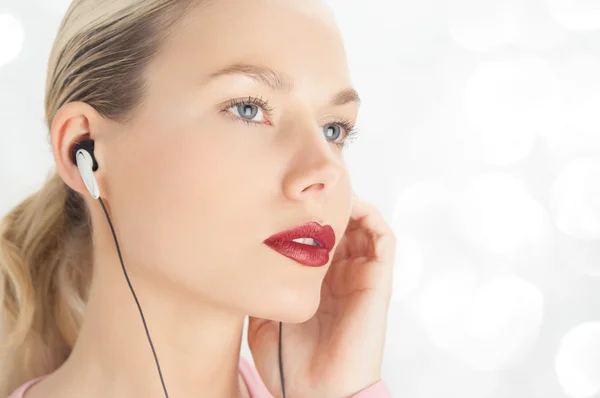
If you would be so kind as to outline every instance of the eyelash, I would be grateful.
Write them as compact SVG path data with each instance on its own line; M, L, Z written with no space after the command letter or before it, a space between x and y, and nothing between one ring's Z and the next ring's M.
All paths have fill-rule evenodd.
M229 109L244 104L252 104L260 107L269 117L274 109L274 108L270 106L268 102L260 97L247 96L249 97L230 100L227 105L222 111L230 114ZM332 143L342 149L347 148L358 137L359 132L354 123L345 119L338 119L326 125L336 124L346 131L346 139L341 143ZM244 122L249 125L255 126L261 124L261 123L251 121L232 115L233 120Z

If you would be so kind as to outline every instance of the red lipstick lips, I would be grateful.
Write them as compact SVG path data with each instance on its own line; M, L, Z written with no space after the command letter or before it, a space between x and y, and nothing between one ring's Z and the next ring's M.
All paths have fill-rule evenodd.
M332 227L328 225L322 226L315 222L312 222L285 230L274 235L265 240L264 243L271 248L281 254L306 266L315 267L325 266L329 261L329 253L333 248L336 240L334 231ZM293 239L310 238L314 240L316 245L294 242Z

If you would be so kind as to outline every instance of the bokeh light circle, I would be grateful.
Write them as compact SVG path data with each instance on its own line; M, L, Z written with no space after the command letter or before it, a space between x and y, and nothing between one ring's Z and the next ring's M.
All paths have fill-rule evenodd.
M536 286L511 274L498 275L492 278L484 279L469 271L449 271L434 277L423 290L418 309L419 315L428 336L435 345L449 352L475 369L482 370L496 370L505 369L515 364L525 356L538 338L543 318L543 295Z
M555 368L558 378L559 383L567 394L574 398L590 398L596 396L600 391L600 322L587 322L574 327L565 334L560 342L555 360Z
M467 241L492 254L510 258L522 248L538 243L545 236L545 232L550 226L547 213L540 203L533 199L523 183L508 175L498 172L479 175L469 180L460 194L456 196L455 215L457 225L461 234Z
M595 30L600 28L600 2L593 0L546 0L548 8L553 18L559 23L565 27L572 30Z
M582 240L589 240L600 239L600 157L575 158L562 169L553 184L550 195L550 209L556 226L561 232Z
M0 67L9 63L15 59L19 54L23 46L24 38L24 29L20 20L12 14L6 13L2 13L0 16Z
M476 67L467 84L464 94L464 109L465 117L473 131L468 137L468 142L480 152L482 159L492 164L504 166L517 162L529 154L537 134L556 128L560 98L560 86L557 76L548 63L539 57L532 55L525 55L515 57L483 62Z

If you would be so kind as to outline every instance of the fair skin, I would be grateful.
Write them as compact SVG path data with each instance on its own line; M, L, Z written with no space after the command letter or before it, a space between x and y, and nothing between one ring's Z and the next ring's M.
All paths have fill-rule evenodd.
M329 127L356 120L359 104L348 89L352 88L341 38L328 9L319 0L224 0L187 17L145 74L150 91L127 125L106 120L86 103L71 103L60 109L52 124L52 141L58 173L69 186L84 195L93 219L94 275L84 322L72 354L60 369L32 388L25 398L164 397L151 351L137 309L123 275L111 232L100 204L89 195L68 156L74 143L89 135L96 143L95 155L100 167L95 175L117 233L124 261L143 309L164 376L170 397L250 397L237 371L244 318L250 315L249 344L259 373L273 395L281 396L277 353L278 321L284 321L284 367L288 397L347 397L380 380L395 242L392 232L377 209L354 197L340 144L345 140L343 127L340 137L324 135ZM326 267L305 267L267 247L262 241L278 231L310 221L331 225L336 233L336 246ZM209 77L232 63L258 65L280 71L293 82L293 87L273 88L238 73ZM231 99L261 98L269 103L268 110L247 102L239 107L228 104ZM249 126L238 110L250 109ZM332 98L346 89L345 94L332 105Z

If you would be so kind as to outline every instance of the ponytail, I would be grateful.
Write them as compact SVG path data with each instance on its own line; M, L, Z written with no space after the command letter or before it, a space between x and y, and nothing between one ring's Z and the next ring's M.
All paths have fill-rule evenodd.
M66 360L74 345L81 322L92 270L89 220L81 197L64 184L59 175L54 175L44 185L40 191L30 196L7 214L0 226L0 396L6 396L26 381L52 372Z

